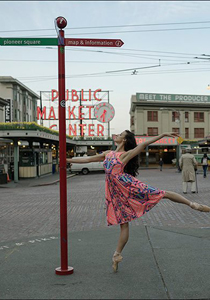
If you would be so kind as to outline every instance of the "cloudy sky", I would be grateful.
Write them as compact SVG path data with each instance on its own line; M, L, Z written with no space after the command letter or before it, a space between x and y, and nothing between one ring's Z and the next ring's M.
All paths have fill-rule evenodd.
M210 95L210 90L206 89L210 83L210 59L195 59L203 54L210 55L210 20L209 16L210 2L200 1L50 1L0 1L0 18L1 22L0 37L56 37L54 21L57 16L64 16L68 22L65 32L66 38L94 38L121 39L124 43L122 48L66 47L66 88L80 90L97 89L110 90L110 101L115 109L115 117L111 123L111 133L117 133L130 128L130 121L129 112L131 95L138 92L155 93L168 93ZM57 79L58 68L57 61L57 47L0 47L0 76L11 76L17 79L37 93L57 88L58 84ZM132 70L109 73L109 71L117 71L127 69ZM141 67L153 67L147 69L136 69ZM133 69L137 71L136 75L132 75Z

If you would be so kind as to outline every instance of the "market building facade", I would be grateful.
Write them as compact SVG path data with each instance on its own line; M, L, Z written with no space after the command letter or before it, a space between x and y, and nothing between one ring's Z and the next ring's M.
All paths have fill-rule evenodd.
M177 132L184 140L195 141L195 142L205 137L210 135L210 96L204 95L193 95L171 94L143 93L137 93L131 96L130 117L130 130L141 140L150 136L155 136L164 132ZM181 153L181 147L177 143L177 139L173 141L163 140L150 146L142 155L141 160L143 164L147 162L157 164L160 158L163 158L165 164L171 164L174 159L178 160Z
M0 76L0 183L6 183L8 177L17 182L19 178L33 178L58 171L59 142L58 123L58 107L56 101L58 97L58 92L54 90L42 93L53 96L45 102L41 101L42 92L39 96L15 78L8 76ZM113 144L110 135L109 121L114 117L114 109L109 102L109 92L104 92L99 89L92 91L90 89L86 92L82 90L78 92L72 89L71 93L67 89L67 99L72 107L68 106L67 122L72 122L67 127L66 147L67 157L78 155L93 155L111 148ZM49 114L46 121L46 112L49 108ZM75 131L77 125L80 129ZM73 122L77 122L76 126Z

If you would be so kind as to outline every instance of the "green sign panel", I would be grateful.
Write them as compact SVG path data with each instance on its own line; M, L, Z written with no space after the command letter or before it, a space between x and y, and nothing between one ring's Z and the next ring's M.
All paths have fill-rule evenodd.
M146 93L137 93L136 96L137 101L164 101L169 102L173 101L180 102L202 102L202 103L206 102L210 102L210 96L204 95L193 95L175 94L164 94Z
M56 38L0 38L0 46L57 46L58 44L58 39Z

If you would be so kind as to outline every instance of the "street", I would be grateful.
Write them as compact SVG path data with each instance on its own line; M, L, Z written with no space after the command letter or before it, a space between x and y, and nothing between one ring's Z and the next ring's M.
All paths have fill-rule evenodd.
M19 187L14 189L6 188L0 189L1 196L0 205L0 218L1 236L0 243L15 240L21 241L22 238L30 238L38 236L44 237L47 235L58 235L60 226L59 203L59 183L53 185L36 187L28 187L23 184ZM92 173L85 175L77 175L67 180L68 194L68 232L91 230L106 228L105 205L104 197L105 193L105 174L102 172ZM210 227L210 214L200 212L193 210L186 206L162 199L151 211L136 221L131 222L131 226L145 225L156 226L168 226L186 228L193 228ZM181 174L174 169L165 169L160 173L159 169L150 170L140 170L138 177L140 180L153 186L162 189L174 191L182 194L182 187ZM201 173L197 175L199 194L192 194L189 190L186 196L189 200L208 205L210 204L209 193L209 175L204 179Z

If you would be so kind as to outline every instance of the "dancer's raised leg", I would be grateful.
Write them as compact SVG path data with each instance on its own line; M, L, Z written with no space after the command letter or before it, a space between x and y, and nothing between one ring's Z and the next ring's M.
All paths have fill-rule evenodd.
M118 268L118 263L122 261L123 257L122 258L121 253L127 242L129 238L129 223L123 223L125 224L120 224L120 236L118 242L117 248L114 254L112 259L113 263L113 265L112 266L114 271L116 272Z
M208 206L199 204L195 202L192 202L187 199L181 195L177 193L169 191L166 191L166 192L163 198L166 198L174 202L183 204L187 205L193 209L203 212L210 212L210 207Z

